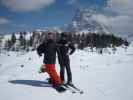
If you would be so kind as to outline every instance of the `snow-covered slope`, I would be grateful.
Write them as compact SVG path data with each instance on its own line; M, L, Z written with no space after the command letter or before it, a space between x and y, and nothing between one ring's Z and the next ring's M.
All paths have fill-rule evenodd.
M73 80L74 84L84 90L84 94L73 94L68 91L67 91L63 93L59 93L47 84L45 79L49 76L45 73L46 74L39 74L38 71L39 68L42 63L42 58L38 57L35 51L34 52L30 52L24 55L22 55L12 52L8 52L8 55L2 54L0 56L0 100L54 100L82 100L133 100L133 85L132 87L133 81L133 49L133 45L132 45L127 49L126 53L124 49L118 47L119 51L118 50L116 54L110 54L112 55L106 54L100 55L96 53L94 53L78 50L70 57L71 61L71 67L73 75ZM57 62L57 69L59 73L59 66Z
M133 34L131 34L125 37L129 40L127 41L133 41Z
M93 15L96 15L96 12L90 9L78 9L76 12L76 13L72 21L72 23L71 23L67 26L66 31L75 32L82 33L82 32L86 33L90 32L95 33L109 33L109 32L105 26L105 25L102 24L97 21L93 18Z

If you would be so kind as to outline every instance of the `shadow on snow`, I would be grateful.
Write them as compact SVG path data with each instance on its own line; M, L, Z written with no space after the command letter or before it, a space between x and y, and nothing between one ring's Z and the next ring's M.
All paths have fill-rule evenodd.
M45 81L31 80L11 80L7 82L14 84L26 85L38 87L52 87L52 85Z

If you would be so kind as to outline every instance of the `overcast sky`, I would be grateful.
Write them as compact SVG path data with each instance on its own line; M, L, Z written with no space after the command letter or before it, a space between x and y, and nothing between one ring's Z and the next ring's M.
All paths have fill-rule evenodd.
M93 18L109 27L110 31L115 33L118 34L126 35L130 33L133 33L133 10L132 12L133 6L133 0L0 0L0 33L7 33L14 32L18 31L31 30L39 28L47 27L62 26L66 24L70 23L75 13L76 8L80 6L86 8L95 8L95 6L99 13L95 15L93 15Z

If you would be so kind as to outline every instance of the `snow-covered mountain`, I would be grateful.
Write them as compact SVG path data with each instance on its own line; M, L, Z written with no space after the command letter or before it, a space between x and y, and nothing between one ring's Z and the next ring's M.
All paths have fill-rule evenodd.
M38 32L52 32L57 33L55 32L61 33L63 30L59 27L45 27L42 29L37 29L33 31Z
M72 18L72 23L68 24L66 30L66 31L75 32L82 33L82 32L86 33L90 32L97 33L109 33L109 32L106 27L106 26L101 23L100 23L93 18L94 13L95 15L97 14L94 10L88 9L77 9L77 10L73 19Z
M129 41L133 41L133 33L131 34L130 34L126 37Z

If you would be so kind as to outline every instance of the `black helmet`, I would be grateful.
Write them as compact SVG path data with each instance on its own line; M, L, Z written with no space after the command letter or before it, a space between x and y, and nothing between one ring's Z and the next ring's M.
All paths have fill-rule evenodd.
M67 34L65 33L61 33L61 38L67 38Z

